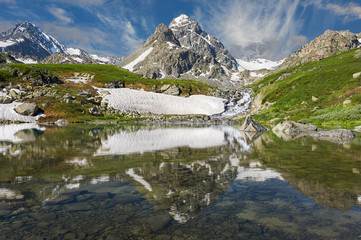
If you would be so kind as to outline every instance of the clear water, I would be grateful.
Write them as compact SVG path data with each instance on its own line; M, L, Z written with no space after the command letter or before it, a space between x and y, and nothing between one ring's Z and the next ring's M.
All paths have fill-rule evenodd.
M0 126L0 239L361 239L361 139L359 135L351 144L339 144L307 138L284 141L269 132L260 136L243 135L234 126L202 126L86 125L72 125L65 127L41 127L34 124Z

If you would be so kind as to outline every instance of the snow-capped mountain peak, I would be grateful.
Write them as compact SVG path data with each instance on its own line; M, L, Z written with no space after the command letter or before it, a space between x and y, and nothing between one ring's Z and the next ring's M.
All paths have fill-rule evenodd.
M173 19L171 23L169 24L169 28L171 29L175 27L182 27L182 26L191 24L195 22L195 21L188 16L184 14L181 14L181 15Z
M237 59L238 67L239 71L250 70L250 71L254 71L263 69L272 70L276 69L277 67L283 63L284 59L283 60L275 61L270 60L261 58L257 58L259 59L250 60L246 59Z

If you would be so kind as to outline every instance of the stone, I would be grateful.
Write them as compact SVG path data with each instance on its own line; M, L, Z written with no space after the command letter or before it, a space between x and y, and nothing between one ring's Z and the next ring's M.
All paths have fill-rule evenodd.
M358 126L354 128L353 131L358 132L360 132L361 134L361 126Z
M313 96L312 97L312 101L315 102L319 100L317 97Z
M68 125L70 123L65 119L60 119L56 121L55 124L61 127L64 126Z
M335 129L337 130L323 131L317 132L310 134L311 136L316 138L320 140L325 140L337 143L348 143L352 142L355 137L354 133L350 130L342 129Z
M68 93L66 93L63 97L64 99L68 99L72 100L74 98Z
M357 72L359 73L354 73L353 76L354 79L359 78L361 76L361 72Z
M179 87L173 85L173 86L170 87L165 91L162 93L164 94L176 96L179 96L181 92L179 88Z
M300 135L306 133L314 132L317 131L317 127L310 123L302 123L291 121L285 121L276 125L272 130L277 136L277 133L282 133L287 135L294 136Z
M89 109L89 113L94 116L102 116L103 115L99 110L98 108L94 107L93 107Z
M351 103L352 101L348 99L344 101L343 104L343 105L347 105Z
M0 104L9 104L13 102L13 99L11 97L1 96L0 97Z
M18 114L26 116L35 116L42 112L42 110L34 103L24 103L19 105L14 109Z
M268 128L265 127L258 122L256 120L249 116L248 115L240 128L240 131L249 132L263 132L268 131Z
M78 90L76 95L86 97L90 97L91 95L91 93L87 91L82 90Z

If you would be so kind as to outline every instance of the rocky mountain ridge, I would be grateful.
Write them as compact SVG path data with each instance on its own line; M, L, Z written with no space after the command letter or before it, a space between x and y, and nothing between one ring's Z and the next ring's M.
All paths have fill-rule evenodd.
M326 30L323 34L311 41L310 43L306 44L286 58L285 60L277 70L282 70L305 63L314 61L318 61L327 57L346 51L356 48L361 47L361 33L357 34L353 33L349 31L340 31Z

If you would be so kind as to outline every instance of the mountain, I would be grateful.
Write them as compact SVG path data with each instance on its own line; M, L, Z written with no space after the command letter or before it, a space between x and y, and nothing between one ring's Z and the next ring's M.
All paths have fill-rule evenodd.
M65 55L77 56L79 61L74 61L79 63L108 64L108 63L113 64L119 63L122 59L115 57L101 57L94 54L90 54L83 50L78 48L68 48L52 37L35 25L29 22L23 22L15 25L6 32L0 33L0 52L7 52L19 62L28 63L37 63L42 61L41 59L48 58L44 61L47 63L64 63L68 61L62 61L59 57L63 55L63 60L66 59ZM53 53L55 56L49 58Z
M57 40L40 29L40 28L29 22L25 22L23 23L17 24L6 32L2 33L0 36L0 47L2 52L20 52L25 55L36 56L40 58L44 58L56 52L62 53L66 53L66 47L58 42Z
M151 36L132 54L124 59L120 65L124 68L142 75L149 78L174 78L195 79L213 85L221 87L233 87L231 80L233 73L237 68L236 61L217 39L211 36L201 29L197 23L186 15L183 14L174 19L168 27L163 24L159 25Z
M340 31L326 30L324 33L309 43L303 46L298 50L291 54L282 64L277 70L282 70L308 62L317 61L330 56L359 47L361 46L361 34L356 34L349 31Z
M198 23L186 15L184 13L178 17L172 20L173 21L169 24L169 28L173 33L175 37L179 42L182 47L189 49L197 53L204 55L209 55L214 57L217 61L228 69L236 71L237 69L237 62L219 40L210 35L201 28Z

